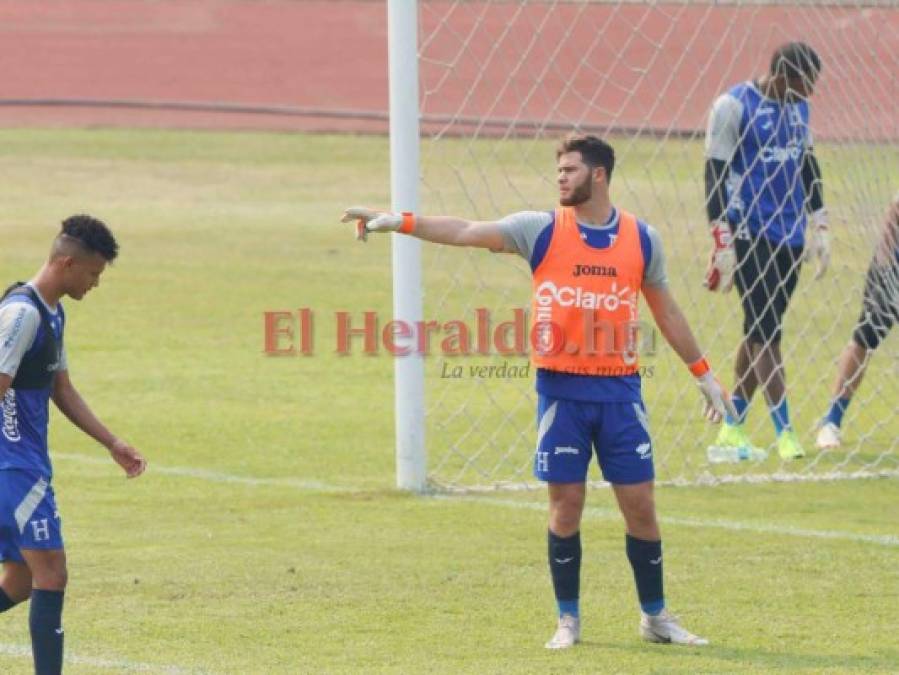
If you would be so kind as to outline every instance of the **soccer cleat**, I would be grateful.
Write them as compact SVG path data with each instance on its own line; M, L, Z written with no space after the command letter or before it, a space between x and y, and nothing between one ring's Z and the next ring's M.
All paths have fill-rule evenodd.
M805 452L796 436L795 432L790 429L784 429L777 438L777 446L780 457L784 460L798 459L805 456Z
M753 445L745 431L743 425L734 425L723 423L714 442L707 449L707 458L711 463L736 462L747 460L764 461L767 457L767 450Z
M831 422L824 422L819 429L816 440L816 447L821 450L838 449L841 445L841 431L838 426Z
M563 614L559 619L556 631L552 638L544 645L548 649L564 649L572 647L580 641L580 623L579 619L569 614Z
M696 646L709 645L708 640L692 634L680 625L676 616L671 614L664 608L658 615L649 615L641 612L640 633L643 639L650 642Z

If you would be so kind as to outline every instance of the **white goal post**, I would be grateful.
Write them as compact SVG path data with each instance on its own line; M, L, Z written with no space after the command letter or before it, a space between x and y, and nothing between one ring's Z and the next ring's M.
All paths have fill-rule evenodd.
M413 0L388 0L388 43L391 179L391 208L396 212L418 212L420 163L418 74L418 22L417 3ZM419 492L425 489L427 483L424 429L424 364L422 355L413 354L395 360L395 396L396 480L398 488ZM392 253L394 317L414 326L422 317L421 242L414 238L393 234L392 239Z

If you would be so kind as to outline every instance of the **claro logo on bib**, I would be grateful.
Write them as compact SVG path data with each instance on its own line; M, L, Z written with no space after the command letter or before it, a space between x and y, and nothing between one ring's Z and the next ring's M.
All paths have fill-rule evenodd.
M632 307L636 298L634 292L627 285L619 290L615 281L611 282L611 287L609 293L597 293L585 290L581 287L559 286L550 281L544 281L535 291L535 298L538 309L537 322L551 321L551 309L554 304L563 307L574 307L584 309L603 309L610 312L617 311L621 305ZM547 312L544 316L543 308L547 308Z
M537 287L534 294L535 318L533 345L539 354L550 355L564 352L570 355L577 353L584 355L618 354L625 363L635 363L637 336L639 329L637 318L637 293L626 284L619 288L618 281L611 281L607 291L592 291L579 286L558 285L548 279ZM565 334L566 319L554 316L555 311L581 310L581 340L570 341L571 336ZM625 316L620 315L623 307ZM617 319L610 315L619 314Z

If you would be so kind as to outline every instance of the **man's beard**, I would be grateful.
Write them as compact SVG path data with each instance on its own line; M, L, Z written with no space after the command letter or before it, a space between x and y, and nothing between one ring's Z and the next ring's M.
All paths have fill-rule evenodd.
M588 177L582 184L572 190L568 196L560 199L560 204L563 206L570 207L577 206L586 202L592 197L592 182Z

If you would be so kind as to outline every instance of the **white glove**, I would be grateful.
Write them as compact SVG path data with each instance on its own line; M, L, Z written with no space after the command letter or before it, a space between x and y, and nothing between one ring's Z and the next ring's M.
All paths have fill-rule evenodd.
M823 207L810 215L810 231L807 238L803 259L807 263L817 258L816 272L814 278L819 279L824 275L828 268L831 257L831 246L827 212Z
M714 246L705 276L704 285L711 291L719 290L726 293L733 287L733 279L736 266L736 257L733 246L731 229L726 221L717 221L711 224L711 231L714 241Z
M704 413L707 419L714 423L719 423L727 413L736 418L738 414L732 403L729 395L714 375L706 359L702 358L688 367L696 378L697 384L705 399Z
M341 222L357 221L356 228L356 240L366 241L368 232L393 232L400 231L411 232L414 225L414 217L410 214L396 214L388 212L378 211L364 207L349 207L344 213Z

